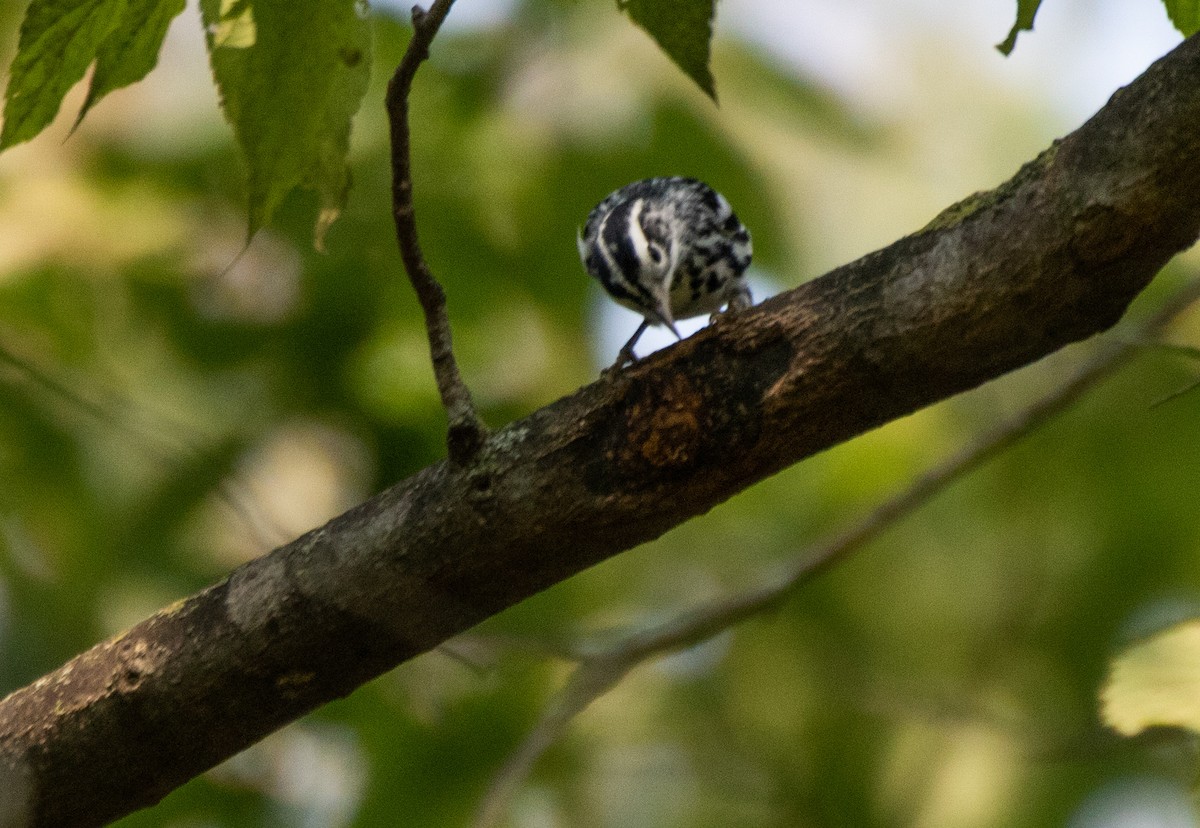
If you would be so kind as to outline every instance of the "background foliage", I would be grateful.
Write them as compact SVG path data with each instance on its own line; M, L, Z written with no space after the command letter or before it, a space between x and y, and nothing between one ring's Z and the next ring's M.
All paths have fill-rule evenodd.
M98 104L68 141L69 113L44 136L0 155L0 580L0 692L22 686L91 644L442 456L444 429L416 303L401 273L389 212L383 83L398 60L409 29L383 13L372 16L374 66L350 147L355 189L317 254L311 230L323 202L315 192L291 192L245 252L245 170L212 91L194 7L178 18L157 72ZM1125 804L1195 824L1189 802L1197 761L1186 734L1122 741L1097 724L1097 690L1120 643L1200 605L1200 455L1194 446L1200 393L1151 408L1152 402L1191 381L1196 362L1154 349L1044 431L956 487L780 610L683 655L643 667L584 714L543 760L511 808L512 825L629 826L891 825L978 826L1108 825ZM1066 127L1044 104L989 93L990 41L914 49L912 106L849 105L836 88L735 38L714 44L719 110L609 4L524 0L500 20L443 32L416 83L413 117L416 206L427 257L447 289L460 359L489 423L500 425L591 381L632 326L612 319L578 263L573 234L592 204L618 185L652 174L695 174L724 192L754 233L759 290L790 286L913 230L965 193L996 184ZM529 644L633 627L759 580L995 421L1058 383L1087 350L1085 345L803 463L664 537L556 587L485 624L476 636L407 664L195 781L122 826L461 826L567 670ZM19 6L0 1L4 48L16 46ZM1196 317L1177 328L1178 342L1198 341ZM1132 311L1143 314L1164 290L1156 284ZM67 96L71 113L90 98L82 85Z

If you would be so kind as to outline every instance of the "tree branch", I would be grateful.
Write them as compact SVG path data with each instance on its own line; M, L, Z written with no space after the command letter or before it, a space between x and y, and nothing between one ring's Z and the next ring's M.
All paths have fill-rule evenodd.
M227 579L161 612L0 701L0 787L18 824L40 826L96 825L142 807L267 733L524 598L604 559L659 535L780 469L867 430L969 388L1111 326L1159 269L1200 234L1200 38L1191 38L1157 63L1073 134L1061 140L998 189L957 206L923 230L646 358L614 380L591 385L493 434L470 467L448 461L432 465L314 531L234 571Z
M476 814L474 828L488 828L499 823L511 799L543 753L564 735L574 718L620 682L633 668L654 658L695 646L750 618L773 609L814 578L847 557L914 512L951 485L1030 434L1079 400L1082 395L1122 366L1147 342L1155 339L1173 320L1200 299L1200 278L1195 278L1174 294L1157 312L1131 330L1128 336L1110 340L1063 385L980 436L964 448L916 479L911 485L879 505L856 524L799 554L790 573L765 585L688 610L671 619L622 637L601 636L604 646L576 646L569 649L579 663L563 687L550 702L541 718L497 773Z
M386 108L389 119L393 184L392 191L393 213L399 247L406 271L423 309L435 378L449 422L447 442L450 461L460 466L472 460L487 439L488 431L478 415L468 388L462 379L454 356L444 289L433 276L424 257L418 240L413 199L408 101L416 72L429 55L429 47L453 4L453 0L435 0L428 12L415 5L412 9L413 34L405 53L387 87Z

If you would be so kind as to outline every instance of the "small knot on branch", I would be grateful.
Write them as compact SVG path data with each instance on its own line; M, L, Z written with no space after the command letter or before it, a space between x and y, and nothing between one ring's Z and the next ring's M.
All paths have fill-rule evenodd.
M478 419L473 416L469 420L453 422L449 425L447 437L447 446L449 459L452 464L461 467L471 465L485 444L488 436L488 431Z

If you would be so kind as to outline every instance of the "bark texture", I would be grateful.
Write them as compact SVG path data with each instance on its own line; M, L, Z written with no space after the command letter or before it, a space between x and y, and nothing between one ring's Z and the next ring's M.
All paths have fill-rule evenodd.
M992 378L1109 327L1162 266L1200 234L1200 39L1192 38L1161 60L1072 135L1056 143L1003 186L953 206L923 231L715 325L607 381L593 384L491 435L472 465L435 464L292 543L238 569L226 579L83 654L0 704L0 826L94 826L155 802L169 791L269 732L510 605L609 556L656 537L776 471L848 438Z

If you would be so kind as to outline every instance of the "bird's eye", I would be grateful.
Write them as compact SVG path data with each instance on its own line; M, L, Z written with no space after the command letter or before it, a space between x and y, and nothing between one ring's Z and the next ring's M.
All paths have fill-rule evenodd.
M655 265L660 265L664 261L665 255L661 247L654 245L650 245L648 249L651 260Z

